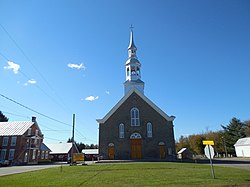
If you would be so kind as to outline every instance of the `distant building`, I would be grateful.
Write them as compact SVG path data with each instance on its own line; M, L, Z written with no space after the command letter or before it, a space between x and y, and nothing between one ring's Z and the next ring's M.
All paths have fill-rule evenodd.
M193 154L190 150L186 148L183 148L179 151L178 151L177 155L178 159L192 159L193 158Z
M38 153L38 162L46 162L51 161L50 156L49 158L49 153L52 151L43 143L42 142L41 147Z
M72 143L57 143L53 144L47 144L46 143L47 147L52 151L49 153L51 161L62 161L67 162L69 161L71 157ZM79 152L75 144L74 143L73 149L73 153L79 153Z
M247 138L240 138L234 145L236 153L236 156L239 157L250 157L250 137L245 137Z
M101 119L96 120L99 124L99 155L104 159L161 159L172 160L175 155L175 146L173 126L174 116L169 116L144 95L144 83L141 79L141 64L138 59L136 53L137 49L134 43L133 35L133 31L130 32L130 42L128 48L128 58L125 64L126 80L124 83L124 88L125 96ZM157 76L155 72L157 69L157 62L152 62L152 76ZM161 86L163 82L158 85Z
M84 153L84 157L86 161L97 160L98 158L98 152L99 154L98 149L84 149L83 148L82 153Z
M40 149L43 139L43 135L40 129L36 120L36 117L32 117L32 121L25 121L21 122L17 121L13 122L0 122L0 161L2 162L6 160L12 165L31 164L38 164L38 154L40 154Z

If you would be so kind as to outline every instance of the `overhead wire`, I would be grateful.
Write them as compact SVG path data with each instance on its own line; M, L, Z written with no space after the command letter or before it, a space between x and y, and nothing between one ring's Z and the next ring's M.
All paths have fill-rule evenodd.
M42 113L35 110L20 103L2 94L0 94L0 96L20 106L27 109L40 115L54 121L62 124L68 126L72 126L68 124L58 120Z
M72 114L72 110L69 109L71 108L68 108L61 98L53 88L51 85L43 75L34 64L28 56L16 41L5 28L0 22L0 26L7 35L9 38L19 50L29 63L31 64L34 69L39 75L42 79L47 85L51 90L57 97L58 99L59 97L60 101L62 104L61 106L65 109L69 110ZM8 62L8 58L7 58L3 55L2 55L5 59L7 59ZM41 88L40 89L45 93ZM25 74L26 78L29 78L26 76ZM46 94L47 96L49 95L47 94Z
M55 91L53 88L42 74L36 67L29 57L28 57L24 51L20 46L0 22L0 26L10 39L20 51L26 59L32 66L51 90L60 100L60 102L64 105L63 107L73 113L66 105L61 98ZM0 95L6 99L15 103L21 106L38 114L52 120L65 125L70 126L72 125L70 125L53 118L35 110L20 103L2 94L0 94ZM56 104L63 106L59 103L48 94L40 87L36 84L36 87L41 91L48 97L53 100ZM20 73L29 80L30 80L29 76L23 72L24 71L19 70ZM76 132L82 137L85 139L87 139L89 138L87 138L75 128ZM0 52L0 55L5 59L8 61L10 61L7 57ZM90 139L88 140L95 141Z

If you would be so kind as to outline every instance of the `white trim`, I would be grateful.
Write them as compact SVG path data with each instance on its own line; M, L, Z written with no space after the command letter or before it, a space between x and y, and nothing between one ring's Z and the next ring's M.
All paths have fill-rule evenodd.
M132 135L131 133L130 139L141 139L142 138L140 134L138 133L133 133Z
M119 126L119 138L124 138L124 124L122 122Z
M9 146L16 146L16 144L17 136L12 136L11 139L11 145Z
M132 89L117 103L105 116L101 119L97 119L96 121L101 124L106 122L117 109L128 99L130 95L135 92L138 95L146 102L155 110L163 117L168 121L174 121L175 117L176 116L169 116L158 107L144 95L139 91L135 88L133 89Z
M8 160L13 160L14 158L15 153L15 149L9 149L9 155Z
M165 143L163 142L159 142L158 146L159 145L162 146L160 145L165 145Z
M149 122L147 124L147 136L148 138L152 138L152 133L153 135L152 130L153 132L152 128L152 124L153 123Z
M109 142L108 147L114 147L114 143L110 143Z
M135 107L133 107L130 111L130 113L131 117L130 115L131 121L131 126L140 126L140 118L139 109Z

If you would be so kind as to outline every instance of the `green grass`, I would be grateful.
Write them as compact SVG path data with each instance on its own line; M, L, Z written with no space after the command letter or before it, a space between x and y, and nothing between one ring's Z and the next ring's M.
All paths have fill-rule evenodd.
M31 172L0 177L0 186L9 187L23 186L27 187L32 186L32 187L37 186L41 187L46 186L74 187L83 186L159 186L211 186L250 186L250 172L247 170L219 167L215 167L215 175L216 179L212 179L211 173L211 169L209 165L194 164L176 163L167 163L163 162L161 163L140 163L118 164L98 164L86 166L68 166L52 168L38 171Z

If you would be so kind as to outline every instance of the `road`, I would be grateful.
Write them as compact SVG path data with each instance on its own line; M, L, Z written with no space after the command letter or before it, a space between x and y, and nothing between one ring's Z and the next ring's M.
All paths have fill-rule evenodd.
M58 167L61 165L55 165L49 164L51 165L34 165L20 166L16 166L4 167L0 167L0 176L15 174L20 173L33 171L38 170L50 168L54 167Z
M237 158L233 157L235 158L229 158L219 159L215 159L214 161L214 165L218 166L229 167L241 169L250 170L250 158Z

